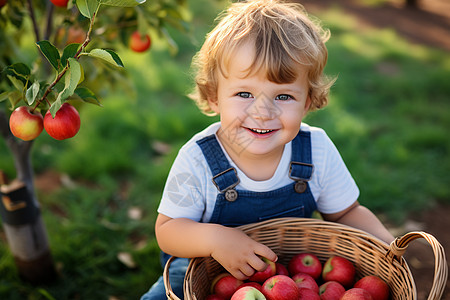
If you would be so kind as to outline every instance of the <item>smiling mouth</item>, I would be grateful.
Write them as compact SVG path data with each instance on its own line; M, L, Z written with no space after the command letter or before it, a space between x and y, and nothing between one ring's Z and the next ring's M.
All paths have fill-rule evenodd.
M265 134L270 133L276 130L257 129L253 128L247 128L251 131L259 134Z

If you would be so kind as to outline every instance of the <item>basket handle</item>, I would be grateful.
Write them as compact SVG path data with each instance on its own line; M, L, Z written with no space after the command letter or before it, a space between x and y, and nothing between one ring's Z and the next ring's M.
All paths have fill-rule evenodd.
M435 270L433 284L427 300L437 300L441 299L447 281L448 273L448 268L444 250L442 246L435 237L430 234L420 231L411 232L396 238L391 244L385 256L392 262L394 258L399 261L405 252L410 242L418 238L423 238L431 245L435 258Z
M163 275L163 279L167 297L167 299L174 300L182 300L173 292L169 279L169 268L171 264L176 257L172 256L171 256L166 263L164 268Z

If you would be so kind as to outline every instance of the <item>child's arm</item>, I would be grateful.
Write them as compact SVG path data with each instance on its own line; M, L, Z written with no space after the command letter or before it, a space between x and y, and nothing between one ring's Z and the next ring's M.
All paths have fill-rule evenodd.
M177 218L173 219L159 213L155 226L155 230L158 243L162 251L174 256L191 258L198 257L206 257L211 256L216 260L235 277L244 281L256 271L263 271L267 265L257 256L265 257L272 261L276 261L277 257L275 253L266 246L253 240L240 230L216 224L206 223L201 223L185 218Z
M394 239L393 235L388 231L380 221L370 210L363 206L358 203L356 200L351 206L344 210L340 212L332 214L322 214L323 218L328 221L338 222L364 231L369 233L377 237L387 243L391 243Z

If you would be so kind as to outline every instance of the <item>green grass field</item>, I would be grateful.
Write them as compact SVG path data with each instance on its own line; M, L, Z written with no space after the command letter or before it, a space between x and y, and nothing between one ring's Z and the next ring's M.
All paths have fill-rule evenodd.
M158 259L159 251L154 236L153 226L158 204L169 168L180 146L195 133L217 119L203 116L186 96L192 86L189 70L190 59L198 48L221 4L203 0L194 2L195 30L192 38L174 34L181 51L172 57L161 42L156 41L150 53L142 55L123 50L119 53L131 78L132 85L110 94L103 101L104 107L86 106L81 112L82 127L76 138L62 142L53 141L45 134L36 141L33 151L33 161L37 175L49 170L65 175L66 183L50 193L37 190L54 258L61 276L54 285L37 287L20 281L3 235L0 235L0 299L138 299L162 272ZM357 22L336 8L318 15L331 30L332 37L328 44L329 62L326 71L330 76L339 76L332 90L330 104L324 109L310 114L304 122L324 128L335 143L361 190L360 202L395 224L402 224L410 215L429 209L440 202L450 203L450 167L448 130L450 126L450 57L442 52L408 43L394 32L387 30L359 30ZM0 167L14 178L13 163L4 143L0 140ZM118 258L129 254L135 264L129 267Z

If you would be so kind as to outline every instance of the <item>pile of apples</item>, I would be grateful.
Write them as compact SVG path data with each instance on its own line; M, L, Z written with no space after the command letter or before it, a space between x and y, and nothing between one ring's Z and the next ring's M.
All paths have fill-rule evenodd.
M377 276L373 275L366 276L356 281L356 268L348 259L337 255L329 257L323 265L315 254L309 253L300 253L291 258L287 266L262 258L268 265L265 270L256 272L245 282L237 279L227 272L218 275L212 280L210 293L205 300L261 300L265 299L272 300L388 300L390 295L389 288L386 282Z

